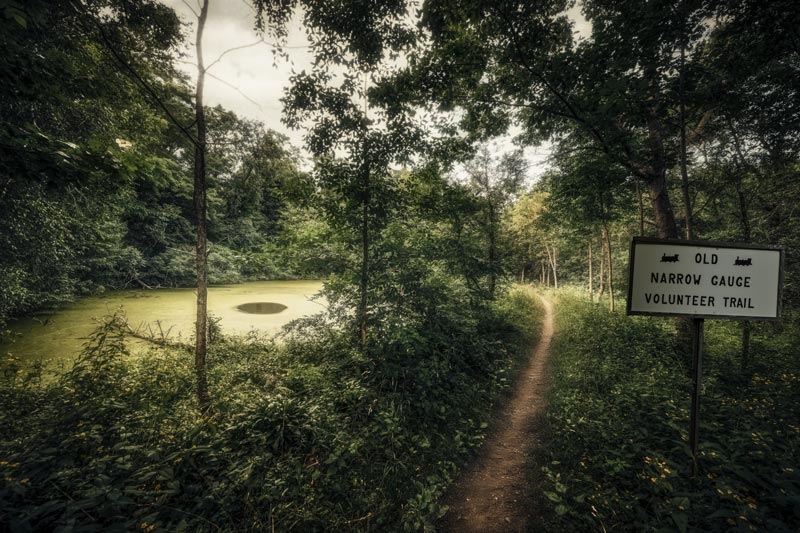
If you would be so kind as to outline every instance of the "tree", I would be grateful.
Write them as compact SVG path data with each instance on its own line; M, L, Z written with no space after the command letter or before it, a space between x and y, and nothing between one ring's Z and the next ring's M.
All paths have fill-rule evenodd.
M68 300L73 296L122 285L143 258L126 239L126 226L121 220L123 199L128 198L135 184L146 176L146 170L159 156L141 157L163 129L160 119L112 55L104 53L106 41L135 46L138 52L135 61L139 69L154 79L168 80L174 77L171 54L179 42L179 22L172 11L155 2L64 1L46 2L33 1L24 3L9 2L2 5L4 17L0 21L0 39L6 52L0 60L0 112L4 118L0 135L0 209L5 214L0 230L5 252L0 255L0 282L5 288L0 303L0 322L10 315ZM167 83L153 83L155 92L170 95Z
M551 181L551 195L548 203L550 214L563 228L580 231L584 228L590 228L593 235L599 226L601 237L601 271L600 296L603 291L603 273L607 280L611 311L615 306L613 278L613 266L611 234L611 224L621 218L622 213L633 206L634 202L630 195L629 174L625 168L619 165L610 165L602 158L598 158L596 152L563 147L554 154L557 171L553 173Z
M411 31L402 27L407 5L403 2L396 0L391 2L343 3L291 2L285 7L303 6L303 20L316 57L314 71L295 74L286 100L285 120L291 126L314 123L306 140L309 149L318 158L318 173L321 182L334 194L335 200L327 204L329 215L351 231L356 229L359 237L358 297L356 307L359 342L362 350L366 349L368 333L371 251L374 247L375 234L385 226L388 209L383 201L391 194L389 162L401 159L408 153L409 131L402 121L392 123L381 121L379 115L369 116L368 78L380 75L381 67L387 65L400 49L411 42ZM258 0L257 5L260 25L264 16L274 16L275 5ZM346 153L348 161L339 160L333 155L338 151Z
M506 221L507 230L511 235L516 247L524 259L541 265L540 282L549 287L551 278L555 287L558 288L558 259L560 246L558 229L550 223L548 213L549 192L542 186L538 186L518 199L510 210L509 215Z
M206 167L207 129L205 120L204 99L204 89L206 69L203 57L202 40L208 13L209 1L203 0L198 18L196 37L197 76L195 96L195 116L196 136L194 144L194 183L193 198L197 236L195 256L197 299L195 341L195 366L198 402L202 412L206 412L210 406L206 370L207 342L208 342L207 305L207 187Z
M516 150L494 158L487 147L483 147L478 153L466 166L470 186L478 198L482 225L485 229L487 244L485 270L488 275L488 299L495 299L497 277L502 273L502 265L500 255L500 239L501 221L505 211L516 193L518 193L526 177L527 167L522 150Z
M550 138L594 151L610 165L620 165L647 185L659 237L674 238L679 234L667 186L667 173L676 160L678 130L672 117L678 102L672 88L678 77L675 55L681 47L694 51L703 38L711 7L704 2L615 2L588 0L583 3L583 13L592 25L592 35L576 41L565 13L567 2L470 1L450 2L431 0L422 5L422 24L430 37L409 62L409 68L394 80L398 95L405 95L410 109L418 101L435 101L445 110L458 107L463 111L462 127L478 137L502 133L512 121L524 129L522 137L530 143ZM686 122L693 126L700 111L692 102L686 102Z

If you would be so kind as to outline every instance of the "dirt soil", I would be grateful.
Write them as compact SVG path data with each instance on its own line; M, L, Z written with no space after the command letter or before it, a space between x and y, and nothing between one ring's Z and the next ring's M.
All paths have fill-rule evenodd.
M526 466L528 458L541 441L541 417L544 411L549 380L547 373L547 360L554 329L553 324L553 306L548 300L541 298L545 311L541 338L533 348L529 364L521 373L512 394L474 463L468 466L442 501L449 509L438 525L441 531L465 533L520 532L525 531L532 509Z

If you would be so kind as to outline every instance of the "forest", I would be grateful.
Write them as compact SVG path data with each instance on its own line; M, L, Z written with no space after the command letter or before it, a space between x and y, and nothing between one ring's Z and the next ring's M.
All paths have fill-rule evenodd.
M225 0L187 0L191 25L159 0L0 0L0 280L0 531L796 531L800 529L800 312L800 4L792 0L336 0L247 0L255 32L273 47L264 64L289 60L288 35L301 31L314 62L287 79L280 124L268 124L207 101L205 82L218 59L202 54L209 6ZM687 319L626 315L630 243L635 237L767 245L783 249L780 320L706 320L698 472L690 454L691 333ZM547 345L541 408L522 454L515 517L480 528L452 504L454 488L494 437L540 343ZM319 282L318 311L288 322L277 335L235 332L211 311L219 290L280 279ZM86 301L114 301L100 317L86 313L80 352L22 357L25 320L45 327L65 310ZM146 331L129 318L133 301L184 289L191 295L190 331L179 337L162 328L167 306L153 306ZM544 167L530 161L532 146L549 151ZM294 144L279 126L302 132L303 146ZM181 67L190 47L193 75Z

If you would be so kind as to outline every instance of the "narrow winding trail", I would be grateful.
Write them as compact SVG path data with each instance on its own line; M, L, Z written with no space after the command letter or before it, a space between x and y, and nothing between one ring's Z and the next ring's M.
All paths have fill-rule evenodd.
M531 452L540 442L539 420L544 411L548 384L547 363L549 349L554 332L552 303L540 296L545 310L542 333L539 342L533 347L530 362L521 374L512 395L474 464L467 468L443 500L450 508L439 525L442 532L525 532L527 519L530 513L526 472L526 461Z

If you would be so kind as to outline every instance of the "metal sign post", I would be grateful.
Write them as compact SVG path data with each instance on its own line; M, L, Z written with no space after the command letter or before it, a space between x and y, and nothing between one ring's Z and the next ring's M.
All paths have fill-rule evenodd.
M701 387L702 365L702 355L704 336L704 318L695 318L693 321L692 334L692 378L693 382L692 393L690 421L690 432L689 436L692 458L692 464L691 473L692 477L697 476L697 457L699 438L699 408Z
M697 458L699 438L699 410L702 369L702 355L705 318L752 320L779 320L781 311L784 251L782 247L711 242L667 240L635 237L631 246L627 307L626 312L630 315L683 316L692 318L692 393L689 440L692 457L692 477L697 474Z

